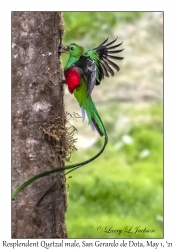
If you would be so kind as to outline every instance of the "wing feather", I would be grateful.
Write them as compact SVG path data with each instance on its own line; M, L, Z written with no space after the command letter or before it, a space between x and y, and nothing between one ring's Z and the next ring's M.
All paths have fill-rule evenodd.
M111 49L119 47L123 42L120 42L122 43L109 47L107 48L110 49Z
M120 57L116 56L108 55L108 58L119 60L123 60L124 58L125 57Z
M109 77L109 72L111 76L114 76L114 72L112 68L110 67L112 67L117 71L121 70L120 69L118 65L114 62L109 59L116 60L122 60L123 58L124 57L116 56L114 55L123 51L123 49L119 49L117 50L115 49L122 45L123 42L119 43L114 45L114 44L118 38L118 37L112 41L108 43L107 42L109 38L108 38L97 47L92 50L87 51L85 54L86 55L90 57L95 63L97 67L96 70L96 85L99 85L101 81L104 77Z
M114 68L118 71L120 70L119 66L110 60L106 57L104 60Z
M111 75L112 77L114 75L114 71L112 69L108 64L106 61L102 60L102 62L104 65L106 69Z
M97 47L91 50L89 50L83 55L80 58L74 65L77 68L79 68L79 71L86 81L87 85L87 95L90 96L95 85L99 85L101 81L105 77L114 76L114 70L119 71L120 69L118 65L114 62L109 59L116 60L121 60L124 58L119 56L114 55L123 51L123 49L115 50L120 46L121 46L123 42L115 45L112 45L117 41L118 37L112 41L108 43L107 42L109 38L108 38Z
M102 70L105 76L108 77L109 77L109 75L102 61L101 64Z
M105 45L106 47L114 43L118 38L118 37L111 42Z
M104 45L108 40L109 38L109 36L106 40L99 45L100 46Z

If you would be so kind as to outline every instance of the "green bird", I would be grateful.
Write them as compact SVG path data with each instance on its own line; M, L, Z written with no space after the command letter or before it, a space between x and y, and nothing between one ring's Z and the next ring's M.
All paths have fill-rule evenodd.
M99 85L104 77L114 76L114 72L113 67L116 71L120 70L119 66L110 59L121 60L124 58L119 56L115 55L123 51L123 49L117 49L122 43L114 45L117 39L114 40L108 43L107 44L108 38L97 47L89 50L84 54L84 48L74 43L67 46L62 45L59 49L59 53L69 53L69 58L67 63L64 69L65 82L68 86L69 92L74 95L78 102L81 109L82 117L83 122L84 120L86 112L88 118L88 122L91 126L94 131L96 129L100 136L104 136L105 140L102 148L97 155L83 163L84 165L92 161L98 157L104 150L108 141L108 137L103 123L93 102L91 96L92 91L95 85ZM81 164L74 169L70 171L72 171L82 166Z
M113 76L114 72L113 68L118 71L120 70L119 66L109 59L120 60L124 58L114 55L123 51L123 49L116 50L122 43L115 45L111 46L118 38L107 44L108 38L96 48L89 50L85 53L83 47L73 43L68 46L62 46L59 51L63 53L69 52L69 58L64 70L65 81L71 94L73 93L79 104L81 109L83 122L84 121L85 113L87 114L89 124L91 124L92 128L97 130L100 136L105 136L105 143L107 143L107 134L105 128L94 104L92 100L91 95L93 89L95 85L99 85L102 79L106 76L106 77Z
M119 66L110 59L121 60L124 58L114 55L123 51L123 49L116 50L122 43L116 44L118 45L113 45L117 39L117 38L111 42L107 43L108 38L97 47L93 49L89 50L85 53L83 47L73 43L68 46L60 45L58 52L61 53L69 53L69 58L64 70L65 82L68 86L69 92L74 95L78 102L81 109L82 115L82 119L84 122L85 114L86 112L88 119L88 123L92 125L93 130L96 129L100 136L104 136L104 142L103 146L99 152L94 156L86 161L67 166L52 169L39 174L32 177L26 181L21 185L14 190L12 194L12 199L27 186L37 179L54 173L70 169L66 174L70 173L70 172L91 162L101 155L105 148L108 141L108 137L105 128L96 108L92 100L91 95L93 89L95 85L99 85L104 77L114 76L114 72L113 67L116 71L120 70Z

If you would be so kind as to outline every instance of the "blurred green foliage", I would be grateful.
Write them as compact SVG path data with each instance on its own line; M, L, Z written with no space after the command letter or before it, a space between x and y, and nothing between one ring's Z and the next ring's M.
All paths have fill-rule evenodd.
M63 12L63 16L65 23L65 31L66 31L64 39L65 42L72 42L79 41L83 42L88 41L89 46L96 46L99 42L104 40L109 36L113 36L113 29L117 27L120 22L131 22L142 15L142 12Z
M142 109L138 110L133 105L125 106L119 104L117 110L118 114L123 110L129 119L130 128L126 126L121 130L113 129L109 124L106 127L109 135L109 142L102 156L92 163L74 173L72 178L67 181L69 185L68 191L69 195L69 204L66 219L69 238L162 238L162 222L158 220L163 216L163 183L162 179L163 173L163 147L162 124L162 107L156 104L152 104ZM86 159L90 157L101 148L101 138L97 143L89 149L83 150L72 156L72 162L77 162ZM114 110L114 104L109 104L104 110L100 109L100 116L102 117L106 126L108 119L105 115L105 111L114 118L116 117L116 107ZM131 231L135 232L135 229L138 225L142 231L145 227L150 230L154 230L153 233L138 232L135 234L125 232L126 226L133 227ZM109 226L114 230L122 230L121 234L113 233L106 233L105 228ZM99 232L96 230L99 226L103 229ZM118 133L113 133L113 131L118 131Z

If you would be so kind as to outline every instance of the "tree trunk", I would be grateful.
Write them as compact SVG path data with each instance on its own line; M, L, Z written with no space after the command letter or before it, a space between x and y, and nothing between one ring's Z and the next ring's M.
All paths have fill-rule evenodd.
M63 30L63 22L61 13L55 12L12 12L12 191L30 177L54 167L58 167L63 165L64 139L64 135L61 131L65 130L65 115L63 101L63 88L60 83L61 79L61 68L58 56L58 47L61 41ZM65 179L64 173L60 172L37 180L23 190L12 202L12 238L67 238L65 223L66 199Z

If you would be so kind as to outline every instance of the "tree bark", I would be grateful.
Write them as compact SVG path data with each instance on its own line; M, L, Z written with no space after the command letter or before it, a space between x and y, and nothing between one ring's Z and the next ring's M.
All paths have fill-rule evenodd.
M57 12L12 12L12 190L34 175L50 169L52 167L56 167L63 166L64 138L64 133L60 132L65 129L65 115L63 101L63 87L60 83L62 75L60 62L58 56L58 47L61 41L64 26L61 13ZM24 189L12 202L12 238L67 238L65 222L66 200L65 178L63 173L57 173L46 177L40 178Z

